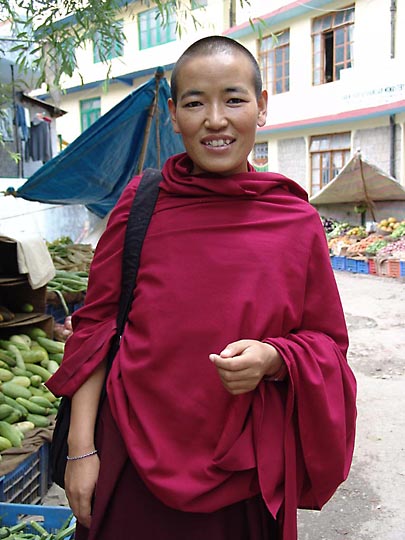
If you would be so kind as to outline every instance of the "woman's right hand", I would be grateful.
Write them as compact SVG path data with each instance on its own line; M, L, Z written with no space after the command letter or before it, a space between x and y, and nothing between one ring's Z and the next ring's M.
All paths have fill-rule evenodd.
M85 458L67 462L65 474L65 490L71 510L78 520L85 528L90 528L93 497L100 469L100 461L98 455L94 454Z

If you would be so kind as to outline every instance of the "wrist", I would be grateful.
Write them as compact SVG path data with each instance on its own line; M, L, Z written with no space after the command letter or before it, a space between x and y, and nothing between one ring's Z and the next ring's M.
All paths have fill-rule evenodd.
M284 360L279 352L272 344L266 343L271 349L270 364L271 366L268 371L264 374L263 380L273 382L284 381L288 373L288 369L286 364Z
M264 375L263 379L268 382L280 382L284 381L288 374L288 369L285 363L283 362L281 366L276 372L271 374L272 375Z

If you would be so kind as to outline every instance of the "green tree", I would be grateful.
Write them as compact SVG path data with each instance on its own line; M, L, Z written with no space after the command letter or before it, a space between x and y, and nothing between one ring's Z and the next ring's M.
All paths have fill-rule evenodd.
M125 38L120 18L133 2L133 0L0 0L0 24L8 21L11 26L12 39L7 41L0 37L0 53L11 52L18 66L23 69L33 69L38 75L38 84L46 83L48 89L59 86L62 75L71 76L77 67L75 50L89 41L96 41L101 52L100 60L109 66L108 58L101 53L123 45ZM171 12L182 12L193 19L194 24L198 24L187 0L139 0L147 6L154 5L158 8L162 24L166 23ZM177 29L180 34L182 30L179 25Z

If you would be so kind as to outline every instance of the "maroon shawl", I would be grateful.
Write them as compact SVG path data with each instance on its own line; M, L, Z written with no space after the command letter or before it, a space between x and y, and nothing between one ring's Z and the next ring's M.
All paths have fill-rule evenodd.
M304 190L283 175L250 171L230 177L189 175L190 159L184 154L170 158L164 167L159 199L144 243L135 297L124 335L108 381L108 392L113 414L126 443L130 457L148 488L167 505L184 511L209 512L261 492L273 516L282 508L284 540L296 539L296 507L321 508L348 474L354 445L355 415L355 380L346 360L347 332L319 215L309 204ZM123 193L98 244L92 265L85 306L73 315L74 334L68 339L63 365L47 384L55 394L72 395L104 357L114 332L120 285L122 247L126 220L140 178L134 178ZM261 382L254 392L233 396L224 389L208 354L221 351L229 342L246 338L269 342L277 348L289 368L287 382Z

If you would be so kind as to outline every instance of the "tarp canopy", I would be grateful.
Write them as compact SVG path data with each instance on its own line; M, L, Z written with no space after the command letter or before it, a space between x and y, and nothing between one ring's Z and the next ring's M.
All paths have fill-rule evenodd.
M168 157L185 150L181 139L173 130L167 105L170 89L162 70L158 70L153 78L135 90L109 111L102 116L59 154L45 164L37 171L16 191L16 195L28 200L56 204L80 204L85 206L100 218L106 216L115 205L124 188L133 176L148 167L160 168Z
M356 153L330 183L329 183L316 194L310 198L310 203L315 206L320 205L329 205L343 203L362 203L369 204L379 201L405 201L405 189L393 178L385 173L376 166L368 162L361 157L360 153Z

